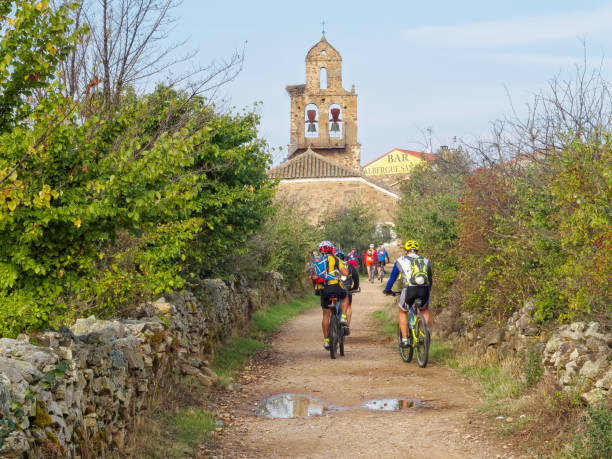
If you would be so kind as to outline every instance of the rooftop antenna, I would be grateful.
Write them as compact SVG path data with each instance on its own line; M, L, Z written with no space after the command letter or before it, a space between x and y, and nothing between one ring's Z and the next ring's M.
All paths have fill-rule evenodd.
M322 26L322 33L324 37L325 35L325 21L323 20L321 24Z

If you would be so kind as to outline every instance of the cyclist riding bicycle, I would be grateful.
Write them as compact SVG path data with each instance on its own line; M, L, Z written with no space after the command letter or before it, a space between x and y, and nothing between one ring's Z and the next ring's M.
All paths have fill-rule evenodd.
M359 290L359 275L357 269L351 264L349 259L348 268L349 274L347 278L343 283L348 295L348 301L346 313L348 325L350 327L352 315L352 290ZM341 260L346 261L347 257L343 252L337 251L337 255ZM350 334L350 329L348 327L345 335Z
M377 267L377 273L380 277L380 275L385 266L387 262L390 262L390 259L388 253L384 247L384 244L379 246L377 250L377 258L378 262Z
M333 254L335 247L330 241L322 241L319 246L320 257L315 258L311 266L311 277L315 290L320 290L321 303L321 307L323 311L322 326L325 349L329 349L330 345L329 343L328 332L331 313L331 307L335 307L331 303L330 298L334 297L341 300L341 316L340 321L342 325L348 327L348 322L346 314L348 302L347 293L342 284L341 277L349 274L346 263Z
M372 284L374 281L374 274L376 266L378 262L377 256L374 244L370 244L369 248L366 251L363 258L366 269L368 274L369 280Z
M348 256L348 264L353 266L355 269L359 269L360 260L359 255L356 249L352 248L349 253Z
M428 325L429 323L429 298L433 280L431 267L429 261L418 254L419 248L418 241L410 240L404 244L405 255L397 259L383 293L387 295L391 294L392 286L400 275L402 279L403 286L398 304L399 309L398 314L398 321L401 332L402 340L402 346L408 346L408 318L407 311L417 298L421 298L422 304L419 310Z

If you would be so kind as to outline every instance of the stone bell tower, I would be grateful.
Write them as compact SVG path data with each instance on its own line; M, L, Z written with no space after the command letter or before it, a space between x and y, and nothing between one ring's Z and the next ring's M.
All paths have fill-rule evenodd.
M353 86L350 92L345 90L342 85L342 59L338 51L324 37L309 50L306 56L306 84L292 85L285 87L291 98L290 142L289 147L289 159L295 158L310 148L317 153L336 163L354 170L360 170L360 145L357 139L357 95Z

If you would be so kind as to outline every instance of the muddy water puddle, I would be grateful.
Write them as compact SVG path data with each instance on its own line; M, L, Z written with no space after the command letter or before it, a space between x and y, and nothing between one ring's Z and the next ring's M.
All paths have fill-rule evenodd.
M369 400L358 406L350 407L339 407L328 404L314 397L302 394L278 394L269 397L259 402L255 411L256 416L268 418L286 418L320 416L331 412L365 408L367 409L381 411L402 411L412 409L425 407L426 406L422 401L405 398L389 398Z
M420 408L425 406L423 403L417 400L400 398L387 398L383 399L377 399L366 402L362 405L366 408L373 410L386 411L401 411L416 408Z
M259 403L255 414L260 417L273 418L285 418L300 417L319 416L326 412L330 411L330 407L325 405L322 401L310 396L299 394L278 394L267 398Z

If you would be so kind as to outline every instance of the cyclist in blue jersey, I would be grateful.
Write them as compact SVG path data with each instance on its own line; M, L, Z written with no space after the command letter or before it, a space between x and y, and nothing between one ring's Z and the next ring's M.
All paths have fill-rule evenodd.
M421 298L422 304L420 311L428 325L430 317L429 310L429 298L433 280L431 266L428 260L422 256L418 255L419 245L417 241L409 240L404 245L405 255L401 257L395 262L389 279L383 292L384 294L388 295L392 293L392 288L398 277L401 277L403 287L398 304L399 309L398 316L398 322L402 337L402 346L408 346L408 318L407 311L417 298Z
M376 252L377 252L377 276L380 276L382 270L385 266L387 262L390 262L390 259L388 253L384 247L384 244L379 246Z

